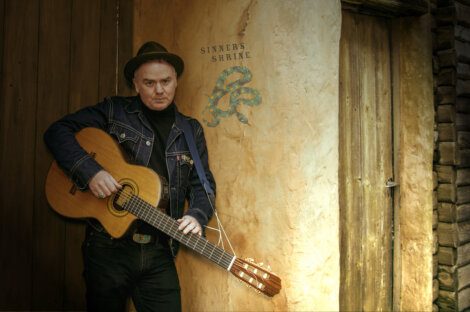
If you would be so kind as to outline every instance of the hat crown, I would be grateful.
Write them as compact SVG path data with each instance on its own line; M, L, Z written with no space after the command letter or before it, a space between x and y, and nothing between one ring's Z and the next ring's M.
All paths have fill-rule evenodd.
M149 41L142 45L140 49L138 51L137 56L150 53L166 53L168 52L166 48L160 44L156 42L152 41Z
M132 87L133 83L134 73L136 69L144 63L153 60L164 60L170 64L175 68L178 78L182 73L184 69L184 62L179 56L175 54L169 53L165 47L158 43L153 41L148 41L142 45L138 51L136 56L129 60L124 67L124 75L129 86Z

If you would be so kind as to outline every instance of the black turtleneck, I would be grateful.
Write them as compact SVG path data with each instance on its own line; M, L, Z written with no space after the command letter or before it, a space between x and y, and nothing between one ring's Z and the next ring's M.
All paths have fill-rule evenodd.
M143 104L143 112L149 123L154 133L154 142L152 152L148 166L158 173L159 175L164 177L168 180L168 173L166 165L166 159L165 152L167 140L171 129L175 121L175 105L173 103L165 109L161 111L151 110Z
M174 102L165 109L161 111L157 111L149 109L142 103L142 110L144 115L148 121L154 133L154 142L148 167L152 169L162 177L165 177L167 182L169 176L166 164L166 158L165 151L168 137L171 129L175 121L175 107ZM138 233L145 234L154 234L161 233L155 228L143 221L138 220L136 229Z

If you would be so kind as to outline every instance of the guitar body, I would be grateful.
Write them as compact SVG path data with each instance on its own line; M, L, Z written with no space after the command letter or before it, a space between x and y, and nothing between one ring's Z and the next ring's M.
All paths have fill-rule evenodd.
M62 216L73 218L93 218L98 220L112 237L118 238L123 236L137 218L143 220L179 242L202 255L228 271L257 291L271 297L279 293L281 286L281 280L277 275L250 260L240 259L208 241L206 238L192 233L184 234L178 229L179 223L159 209L166 204L164 188L159 176L151 169L141 166L132 165L127 163L118 144L104 131L94 128L85 128L76 134L77 142L124 187L121 190L105 199L98 199L88 190L83 192L77 189L54 160L47 176L45 186L47 199L51 207Z
M73 183L64 173L55 160L51 166L45 184L46 196L49 203L56 212L66 217L77 218L93 218L99 221L112 237L118 238L124 235L137 217L124 210L117 209L113 203L114 195L103 199L99 199L92 195L89 189L83 192L75 187ZM80 145L107 171L122 185L132 189L132 192L156 208L161 198L162 190L162 184L158 175L152 170L146 167L128 164L119 146L110 135L101 130L94 128L86 128L77 133L76 137Z

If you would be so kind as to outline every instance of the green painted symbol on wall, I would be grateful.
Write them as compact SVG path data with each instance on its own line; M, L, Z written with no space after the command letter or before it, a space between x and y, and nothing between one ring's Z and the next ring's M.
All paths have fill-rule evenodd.
M204 109L203 114L211 114L211 120L202 119L208 127L215 127L220 123L220 119L235 114L240 122L248 125L248 118L238 110L239 105L242 104L250 106L255 106L261 104L261 97L259 92L255 89L242 86L252 80L252 73L247 67L236 66L227 69L222 72L216 82L211 95L208 99L209 103L207 107ZM219 101L229 93L228 106L225 110L221 108L222 105ZM230 76L236 74L241 74L241 78L234 81L228 82L227 81Z

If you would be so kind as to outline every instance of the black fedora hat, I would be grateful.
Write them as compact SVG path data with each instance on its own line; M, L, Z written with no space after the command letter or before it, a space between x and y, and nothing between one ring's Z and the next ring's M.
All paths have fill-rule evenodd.
M153 60L161 59L171 64L175 69L177 76L181 75L184 69L184 62L179 56L175 54L169 53L165 47L158 43L153 41L150 41L143 44L138 51L136 56L129 60L126 64L124 68L124 75L130 87L132 83L134 77L134 73L137 68L144 63Z

